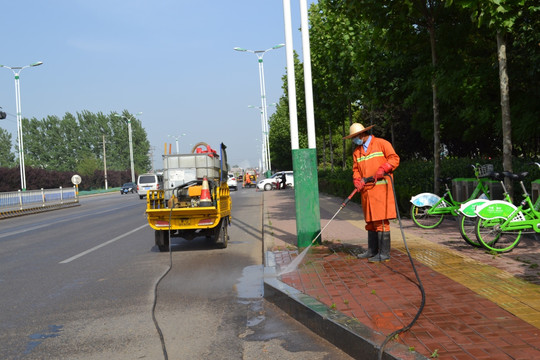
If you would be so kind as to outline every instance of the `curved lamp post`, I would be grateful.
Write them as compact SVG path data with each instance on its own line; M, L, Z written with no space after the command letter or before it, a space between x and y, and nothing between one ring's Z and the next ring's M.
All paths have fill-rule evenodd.
M20 97L20 82L19 75L22 70L29 67L33 67L38 66L43 64L43 62L39 61L38 62L28 65L20 67L1 65L0 66L9 69L13 72L15 80L16 103L17 121L17 132L19 152L20 171L21 183L21 190L24 191L26 190L26 180L25 173L24 152L23 137L22 126L22 119Z
M262 138L262 167L265 169L271 170L270 154L269 141L269 130L265 131L266 126L265 125L265 121L263 108L260 106L248 105L248 108L254 108L259 109L261 116ZM278 106L275 102L267 105L270 106ZM269 174L266 175L269 176Z
M168 135L168 137L170 137L175 138L176 144L176 154L179 154L179 138L183 136L185 136L188 134L183 133L180 135L175 136L173 135Z
M264 75L263 57L265 53L272 50L281 48L285 46L285 44L279 44L265 50L251 50L238 47L235 47L234 50L242 52L248 52L252 53L256 55L258 59L259 69L260 88L261 94L261 104L262 114L264 121L263 132L265 136L266 155L268 160L266 165L267 167L267 176L270 176L271 167L270 158L270 151L268 141L268 120L266 99L266 95Z
M132 116L127 117L127 116L114 113L113 115L114 117L123 118L127 120L128 124L129 145L130 153L131 173L132 182L135 182L134 161L133 153L132 134L131 120L135 118ZM138 112L140 113L135 114L135 116L141 115L142 113L143 112Z

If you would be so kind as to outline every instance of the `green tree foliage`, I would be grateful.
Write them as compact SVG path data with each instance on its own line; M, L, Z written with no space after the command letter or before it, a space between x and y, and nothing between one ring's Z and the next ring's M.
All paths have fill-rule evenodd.
M440 153L434 149L434 130L438 129L441 143L448 148L450 156L468 157L475 156L502 158L501 98L500 94L497 51L493 29L474 24L480 15L471 16L471 9L448 1L434 0L320 0L310 7L310 37L319 164L336 161L343 166L350 156L350 148L340 138L348 132L348 125L355 120L367 125L375 124L375 134L391 140L402 159L432 159ZM503 11L505 27L509 25L508 18L512 18L512 32L507 32L508 69L512 92L511 113L520 120L512 122L513 156L534 157L539 153L538 125L540 77L538 37L540 21L532 0L518 0L509 8L510 1L494 0L488 3L501 5L495 11ZM304 134L302 113L304 115L302 63L295 64L300 136ZM288 116L286 111L281 112L279 106L288 106L287 91L280 103L272 121L288 124L281 117ZM433 79L436 79L439 123L434 129L434 102ZM270 135L273 158L284 147L282 142L277 149L272 143L273 132L283 131L277 126L271 126ZM476 0L462 0L461 3L478 4ZM483 16L485 21L492 21L492 16ZM433 63L434 49L437 61ZM342 160L339 155L348 157Z
M471 12L471 17L481 28L484 23L486 28L493 30L496 34L497 54L499 76L501 119L502 149L504 169L508 171L513 171L512 163L514 143L512 134L514 128L511 118L510 89L510 73L508 44L517 42L508 39L510 34L519 37L533 28L535 24L538 29L538 14L540 7L536 1L528 0L490 0L486 1L472 0L455 0L456 4ZM536 143L538 143L537 119L531 125L535 128L532 132L536 137ZM513 185L507 178L506 182L509 194L513 196ZM522 136L529 138L521 131ZM533 46L538 45L532 42ZM447 3L452 4L452 0ZM524 150L521 146L519 150ZM528 128L528 123L525 128Z
M13 166L15 161L15 157L11 150L12 142L11 143L12 135L5 130L0 127L0 167L9 167Z
M41 120L35 119L23 119L23 131L25 154L25 166L60 171L83 171L89 175L99 169L103 169L103 138L105 138L107 168L111 170L127 170L131 168L130 161L127 117L131 119L135 170L138 173L146 172L152 167L148 154L150 147L146 132L140 121L126 111L119 117L99 113L95 114L88 111L83 111L76 114L66 113L62 119L56 116L49 116Z
M95 171L99 169L99 165L98 160L94 157L90 155L86 156L78 162L76 172L81 176L91 176Z

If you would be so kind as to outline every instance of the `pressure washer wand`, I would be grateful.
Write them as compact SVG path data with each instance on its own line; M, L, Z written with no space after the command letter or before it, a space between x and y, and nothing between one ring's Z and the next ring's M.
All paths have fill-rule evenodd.
M340 207L330 220L328 222L319 233L312 241L310 245L312 245L319 238L322 233L326 228L338 214L348 203L358 191L359 190L355 188L347 198L341 203ZM372 177L368 177L370 178L364 178L364 181L366 184L370 182L374 182L374 178Z
M312 241L310 245L314 244L316 240L320 237L322 233L326 228L338 214L347 204L357 192L358 190L355 188L351 194L343 201L341 205L337 211L333 216L327 223L319 233Z

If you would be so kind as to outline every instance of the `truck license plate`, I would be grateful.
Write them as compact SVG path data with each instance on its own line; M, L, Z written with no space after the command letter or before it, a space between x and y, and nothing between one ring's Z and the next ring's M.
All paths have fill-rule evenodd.
M179 221L181 226L186 226L190 224L190 220L186 218L183 218L179 219Z

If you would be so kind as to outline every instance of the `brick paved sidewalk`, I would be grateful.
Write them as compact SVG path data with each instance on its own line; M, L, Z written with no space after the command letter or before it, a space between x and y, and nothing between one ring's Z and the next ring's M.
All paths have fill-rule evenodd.
M411 329L391 341L404 344L408 349L428 357L447 359L540 359L540 271L536 264L540 263L540 244L532 240L525 239L512 253L496 256L488 254L481 249L472 248L461 239L455 222L446 220L439 229L425 230L415 227L410 220L403 220L408 246L426 293L426 301L421 315ZM364 223L360 218L361 210L357 204L350 203L326 229L322 236L326 246L312 247L297 270L281 276L280 280L339 312L385 336L409 324L417 313L421 303L421 293L396 222L392 227L392 261L381 264L372 264L353 256L366 246ZM268 250L274 253L277 266L282 268L293 259L297 252L292 251L296 242L295 227L294 193L290 191L265 192L265 232L269 230L271 239L265 242ZM321 222L322 228L338 209L342 199L321 195Z

